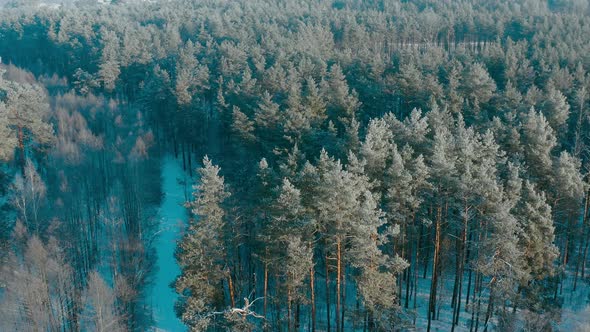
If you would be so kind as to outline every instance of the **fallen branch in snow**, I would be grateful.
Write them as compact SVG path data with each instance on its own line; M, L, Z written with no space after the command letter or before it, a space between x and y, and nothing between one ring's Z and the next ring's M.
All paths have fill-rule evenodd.
M234 315L239 315L243 318L250 316L261 319L265 319L265 317L258 314L254 311L251 310L252 305L257 301L264 298L263 297L259 297L250 302L249 298L244 298L244 306L241 308L229 308L224 311L220 311L212 312L206 316L209 317L219 315L227 315L225 314Z

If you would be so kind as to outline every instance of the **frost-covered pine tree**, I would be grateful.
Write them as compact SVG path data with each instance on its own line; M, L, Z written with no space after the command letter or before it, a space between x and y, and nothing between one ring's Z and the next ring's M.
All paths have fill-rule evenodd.
M327 84L328 91L326 93L333 111L330 115L335 119L351 119L360 106L360 103L354 91L350 91L345 75L343 73L341 66L334 64L330 68Z
M494 94L496 90L496 84L489 74L486 68L480 63L474 63L464 69L463 74L461 88L465 97L469 102L471 106L478 110L479 110L480 104L484 104L488 102Z
M224 239L225 235L225 211L223 207L223 202L229 195L225 188L224 178L219 175L220 168L212 164L210 158L206 157L203 160L203 167L198 170L200 176L198 185L194 186L193 199L189 204L193 216L185 235L180 243L177 256L182 271L176 282L176 289L180 296L181 316L183 321L194 330L199 331L204 330L211 324L215 317L211 313L231 303L226 303L225 287L228 287L230 302L232 301L233 287L227 261L227 250Z
M191 102L194 95L202 92L209 87L209 71L207 66L200 64L196 57L197 47L189 40L180 51L176 65L176 79L174 89L175 96L179 105L187 105Z
M38 85L11 81L4 78L5 73L5 69L0 69L0 109L0 135L7 140L0 141L0 160L8 160L12 158L15 146L20 152L20 156L21 170L24 171L26 156L26 149L30 143L35 142L41 145L51 143L54 139L54 131L52 126L49 122L50 109L45 90Z
M570 107L564 94L555 88L554 84L549 84L546 90L543 103L542 104L542 110L553 129L557 130L559 129L563 129L568 119L569 115Z
M360 155L366 162L365 170L370 177L377 180L383 178L383 176L390 160L393 147L393 135L387 123L382 119L374 119L369 122L367 133L360 149Z
M353 267L360 270L356 278L358 290L369 316L368 321L370 327L378 329L392 329L399 320L396 309L398 308L398 297L395 277L408 267L408 263L400 257L394 254L393 256L385 255L381 249L387 239L385 235L379 232L379 228L386 223L383 212L378 207L375 195L366 189L359 198L358 213L358 220L352 226L350 240L349 258ZM393 227L388 234L394 239L399 232L399 227Z
M248 118L248 116L242 112L236 105L233 108L232 116L233 120L232 125L232 131L241 139L247 142L251 142L256 140L256 136L253 134L254 130L254 122Z
M255 112L254 121L258 127L264 130L271 130L280 123L279 105L272 100L272 97L268 91L265 91L262 96L257 108Z
M522 232L520 238L520 247L522 248L525 261L525 269L532 280L538 280L546 278L554 273L554 263L559 254L558 250L554 243L555 238L551 207L546 201L546 196L544 192L539 192L531 182L525 181L521 196L521 200L516 209L516 213Z
M100 30L102 52L99 67L98 76L104 87L108 91L114 91L118 79L121 72L119 56L118 56L120 48L120 42L119 38L115 32L108 29L103 26Z
M531 108L526 116L524 120L522 131L522 138L526 163L530 173L536 179L542 183L547 184L550 179L547 176L551 174L552 164L552 151L557 144L557 140L554 131L545 117L541 112L537 112L534 108Z

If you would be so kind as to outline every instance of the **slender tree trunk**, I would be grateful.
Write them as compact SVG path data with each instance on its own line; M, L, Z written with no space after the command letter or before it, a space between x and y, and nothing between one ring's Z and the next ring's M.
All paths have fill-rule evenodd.
M341 263L342 259L341 254L341 240L338 236L337 243L337 266L336 289L336 309L335 313L336 319L336 331L340 331L340 318L341 296Z
M467 310L468 308L471 291L472 277L472 272L473 272L471 268L468 268L469 272L467 288L466 300L465 309ZM467 265L469 262L470 252L469 248L466 248L466 255L465 264ZM471 241L471 234L469 234L469 240L467 241Z
M583 216L582 227L583 240L582 244L579 248L578 258L576 266L575 278L574 283L574 292L576 289L579 270L582 265L582 278L584 278L585 262L586 255L588 244L588 236L584 233L590 233L590 227L588 227L588 215L590 204L590 191L587 191L586 193Z
M340 324L341 326L339 330L344 331L345 316L346 306L346 275L344 269L342 271L342 299L341 306L342 304L341 311L341 315Z
M176 133L174 133L173 136L173 143L175 159L178 159L178 151L177 144Z
M583 247L581 245L578 250L577 259L576 265L575 272L573 287L573 291L575 292L577 288L577 284L580 267L581 263L581 259L583 251Z
M297 302L295 313L295 331L299 331L300 325L300 308L301 306L299 300Z
M586 241L583 258L582 261L582 268L581 277L584 278L585 278L586 263L587 263L588 251L590 240L590 228L589 226L586 236Z
M413 308L415 312L417 308L417 303L418 277L418 270L415 265L414 270L414 285L413 304ZM420 258L419 254L420 250L419 252L420 239L418 239L418 242L416 250L416 255L415 262L418 263ZM412 315L414 316L413 321L414 326L416 323L416 315Z
M267 317L268 294L268 249L266 249L266 254L267 258L265 259L264 268L264 292L263 317Z
M275 299L274 301L275 307L273 314L275 317L275 324L280 327L282 323L281 320L282 312L281 314L282 309L281 305L281 301ZM280 294L280 284L278 281L280 280L280 276L276 273L274 274L275 282L274 284L275 288L275 293L276 295Z
M439 263L440 239L442 211L442 206L439 205L437 208L437 215L435 229L435 245L433 259L432 276L430 292L428 314L428 320L427 331L429 332L431 329L431 321L434 316L436 312L436 299Z
M411 220L411 225L406 226L406 242L408 247L406 257L407 263L408 261L409 266L404 272L406 279L406 286L404 307L408 308L409 304L409 300L411 295L411 289L410 291L411 285L412 275L413 263L414 239L413 240L414 235L415 225L415 213L412 213Z
M187 167L186 164L185 147L185 143L181 143L182 156L183 166L183 171L184 171L188 170L185 168Z
M427 275L428 266L430 255L431 248L430 246L431 232L432 231L428 230L427 239L423 242L425 242L429 245L422 247L425 248L426 252L423 258L424 265L423 270L423 279L425 279ZM422 224L421 227L425 227ZM421 235L422 233L422 228L421 230Z
M455 326L458 324L460 313L461 307L462 289L464 273L465 266L467 258L467 245L468 221L469 221L468 214L469 211L467 205L465 205L462 234L461 239L462 244L461 244L460 267L458 273L459 273L458 286L458 290L456 306L456 310L454 311L453 324L452 330L454 331Z
M566 226L566 239L565 246L563 250L564 254L563 257L563 261L562 263L564 267L566 266L569 261L569 257L570 237L572 232L571 231L571 214L572 213L568 214L568 218Z
M490 287L490 292L489 297L487 310L484 325L484 331L486 331L487 332L488 328L488 323L490 318L492 314L494 305L493 306L494 296L494 284L492 283Z
M458 292L459 275L461 255L460 253L461 251L461 246L460 241L461 237L458 233L455 240L456 253L455 254L456 259L455 264L455 274L453 288L452 298L451 303L451 307L453 310L453 316L454 316L457 305L456 304Z
M479 328L479 318L481 309L481 305L482 279L483 279L481 275L479 275L478 288L478 292L479 294L477 300L477 309L476 316L475 327L474 331L477 332Z
M192 144L189 145L188 154L188 163L189 175L192 179L192 148Z
M330 330L330 292L329 285L330 287L329 276L329 259L327 251L326 250L325 259L325 274L326 274L325 278L326 300L326 309L327 327L327 331L329 332Z
M312 266L310 270L310 283L311 311L311 331L314 332L316 331L316 313L315 292L315 273L314 266Z
M228 280L228 284L230 295L230 300L232 308L235 308L235 293L234 286L230 270L228 270L228 274L227 276Z
M287 295L287 299L288 317L287 321L288 323L288 331L292 331L292 292L291 287L288 287Z

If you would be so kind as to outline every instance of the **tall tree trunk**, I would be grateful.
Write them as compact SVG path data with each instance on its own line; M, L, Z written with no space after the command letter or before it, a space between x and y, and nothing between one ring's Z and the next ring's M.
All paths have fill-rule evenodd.
M478 290L477 307L476 318L475 323L475 327L474 331L477 332L479 328L479 319L481 308L481 303L482 283L483 277L480 273L479 275L479 281L477 282L478 286Z
M463 224L463 228L461 236L461 249L460 260L460 264L458 272L459 273L458 284L458 291L457 296L456 307L454 313L452 330L454 331L455 326L458 324L460 313L461 308L462 288L463 283L464 271L468 253L467 248L468 247L467 243L468 223L469 219L468 217L469 209L465 203Z
M437 208L437 213L435 229L435 245L433 259L432 276L430 292L429 300L428 315L428 320L427 331L429 332L431 329L431 321L434 316L436 312L436 298L438 277L439 263L440 239L442 211L442 207L440 204Z
M267 317L268 294L268 247L266 250L266 256L264 266L264 289L263 294L264 292L263 313L263 317Z
M231 274L231 270L228 269L227 274L228 282L228 286L230 294L230 299L231 307L234 308L235 308L235 293L234 286Z
M490 318L492 314L493 309L494 293L494 287L493 282L490 287L490 292L489 297L487 310L484 325L484 331L487 332L488 328L488 323Z
M343 268L342 275L342 299L341 306L342 304L341 311L341 315L340 324L341 326L339 330L344 331L345 316L346 306L346 275L344 270Z
M184 171L188 170L185 168L187 167L186 164L185 147L185 142L181 143L182 157L183 171Z
M468 268L469 272L467 288L466 301L465 308L468 309L469 301L471 292L472 276L472 272L473 272L471 268ZM467 266L469 262L469 258L471 252L468 246L466 249L465 265ZM472 242L472 237L470 233L468 236L468 243Z
M585 246L584 251L582 262L582 268L581 277L584 278L585 278L585 274L587 259L589 250L588 250L590 242L590 227L588 227L588 230L586 236L586 242Z
M330 287L329 277L329 259L327 251L326 250L325 259L325 279L326 301L326 309L327 327L327 331L329 332L330 330L330 292L329 285Z
M339 236L337 239L337 266L336 289L336 309L335 313L336 319L336 331L339 332L340 328L340 318L341 296L341 263L342 259L341 254L341 240Z
M301 304L300 306L300 302L298 299L295 312L295 331L299 331L300 325L300 311Z
M419 272L415 265L414 267L414 277L413 304L413 308L415 312L417 308L417 302L418 278L418 274ZM419 249L420 245L420 237L418 240L416 251L416 255L415 262L418 263L420 258L419 253L420 253ZM413 315L413 323L415 326L416 322L416 316L418 315ZM421 231L420 234L422 233Z
M588 227L588 216L590 200L590 191L587 191L585 199L582 225L582 229L581 233L583 237L581 247L580 245L579 250L575 273L574 286L573 290L576 290L578 275L581 265L582 267L582 278L584 278L585 262L582 266L582 262L585 261L586 253L588 245L588 236L583 235L590 231L590 227Z
M311 311L311 332L315 332L316 328L316 313L315 292L315 273L314 266L312 266L310 270L310 283Z
M409 246L406 259L409 265L408 269L406 269L406 282L405 299L404 308L408 308L409 304L410 294L411 294L410 289L412 272L412 268L416 268L412 265L414 265L412 261L414 248L413 247L414 238L413 240L413 234L415 219L415 214L413 214L412 219L412 223L411 227L407 227L407 235L406 237L408 245ZM411 228L412 232L409 232Z
M287 300L288 316L287 320L288 326L288 331L292 331L292 292L291 287L288 287L287 294Z

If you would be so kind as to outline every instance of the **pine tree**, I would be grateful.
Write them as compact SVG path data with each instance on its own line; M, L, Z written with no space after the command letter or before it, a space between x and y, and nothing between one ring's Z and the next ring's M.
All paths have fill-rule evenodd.
M462 80L461 88L465 97L473 108L479 109L480 104L484 104L488 102L496 91L496 85L494 81L490 76L486 68L480 63L474 63L464 69Z
M350 257L352 266L360 270L357 280L359 293L370 317L369 325L381 329L393 329L398 320L397 314L398 300L396 288L396 276L409 266L400 256L387 256L380 249L387 239L384 235L379 233L379 228L385 223L384 214L377 206L377 201L372 193L367 190L359 197L358 216L358 221L352 225L350 240ZM399 231L399 227L395 227L389 231L390 241L393 241Z
M285 111L285 115L284 130L287 137L292 144L300 141L302 136L310 129L310 123L304 111L304 107L302 103L301 92L301 85L297 82L290 87L287 100L287 108Z
M557 140L554 131L551 127L543 114L531 108L525 118L522 130L523 130L522 136L524 149L527 165L532 175L537 179L547 183L546 175L549 174L552 168L552 151L557 144Z
M335 312L336 331L340 329L341 296L342 282L344 241L352 219L356 205L355 191L359 189L353 186L351 174L343 170L341 163L330 157L326 151L322 149L317 167L319 178L315 192L316 199L314 203L319 230L323 235L325 244L324 253L326 261L326 291L329 292L330 277L328 261L334 260L336 264L336 290L335 297L336 301ZM329 322L330 299L326 298L328 320Z
M431 163L430 167L434 189L434 205L435 209L434 214L434 250L432 262L432 275L429 299L428 320L427 330L430 331L431 327L431 320L436 317L436 309L439 272L441 268L441 248L443 232L442 227L445 216L444 210L448 200L447 190L451 189L455 185L456 175L456 157L453 152L453 138L446 126L441 124L434 128L434 138L431 157L430 158Z
M560 233L565 233L565 240L560 247L562 255L562 264L566 265L576 248L572 246L572 238L576 239L579 231L580 209L586 189L586 185L580 171L581 165L580 161L572 156L568 152L563 151L555 163L551 198L554 202L552 211L557 220L565 220L559 230Z
M118 37L114 31L107 30L105 27L101 27L101 39L102 47L101 61L99 67L98 76L104 87L108 91L114 91L115 86L121 72L119 59L120 42Z
M305 300L303 289L305 278L310 275L310 282L313 282L314 269L313 252L313 246L312 225L307 224L304 218L304 209L301 203L301 192L291 184L290 180L284 179L277 202L276 210L278 214L275 218L272 237L278 238L280 248L284 248L284 260L285 264L284 268L279 266L279 270L285 274L285 283L287 296L288 322L289 329L298 328L299 316L293 317L293 305L299 305L299 303ZM312 311L315 311L315 304L316 303L312 303ZM315 316L315 312L311 313Z
M224 239L226 234L225 212L223 206L223 202L229 195L225 188L224 178L219 175L219 167L213 165L210 159L206 156L203 160L203 167L199 169L199 185L194 186L193 200L189 205L194 216L191 220L189 227L179 246L178 258L182 271L176 282L176 290L181 296L182 320L192 328L196 330L204 330L212 324L216 317L211 314L227 305L223 282L226 281L230 294L230 302L234 301L231 277L229 270L226 243Z
M18 143L16 135L14 131L10 126L5 107L6 107L4 103L0 103L0 160L5 161L10 161L13 157L15 148L16 148Z
M454 113L458 113L461 111L461 107L463 103L463 98L460 93L459 88L460 90L461 69L457 66L453 66L447 75L448 84L447 85L446 98L448 102L450 111Z
M418 226L417 222L420 206L423 201L423 191L430 186L427 181L429 172L421 154L414 158L414 152L409 146L405 146L401 153L394 145L392 162L388 169L384 179L386 191L385 196L386 215L388 223L388 229L393 230L399 228L399 235L390 242L394 252L410 263L410 267L405 274L406 289L404 307L409 307L411 282L410 273L412 269L416 272L418 262L414 258L414 252L418 250L420 241L417 230ZM400 282L400 293L402 287Z
M310 276L310 283L314 282L312 277L314 268L313 257L313 249L309 241L304 241L299 237L295 236L291 236L286 239L286 254L285 266L287 295L288 311L288 325L290 330L299 330L299 310L297 310L296 316L293 320L293 305L299 306L301 302L306 301L303 290L305 279ZM315 320L315 298L315 293L312 296L312 320ZM313 290L313 286L310 288Z
M546 90L544 100L542 104L542 108L543 112L548 120L553 129L557 130L564 127L568 119L570 111L570 107L565 96L558 90L557 90L553 84L549 84Z
M393 135L389 127L383 119L374 119L369 122L367 133L360 149L360 156L366 161L366 172L371 178L377 180L383 177L383 175L391 157L393 146Z
M272 96L266 91L265 91L259 104L258 103L258 108L255 112L254 120L257 126L265 130L271 130L275 129L280 122L279 105L272 100Z
M580 172L581 164L580 160L576 159L566 151L562 151L555 164L555 167L553 179L553 187L558 194L559 198L563 199L574 204L574 208L578 207L584 193L585 186L582 174Z
M520 226L522 230L520 245L524 250L525 268L531 280L538 280L554 274L554 263L559 253L557 248L553 243L555 238L551 207L546 201L545 193L539 192L531 182L526 181L521 194L522 199L517 208L516 216L518 216Z
M413 62L408 64L403 64L400 66L399 73L396 80L396 86L400 91L405 104L408 108L419 107L423 107L428 100L423 93L424 89L422 84L424 81L423 75Z
M240 111L239 107L234 106L232 115L233 119L232 125L232 129L236 134L240 138L248 142L252 142L256 140L256 136L253 134L254 130L254 122L249 119L247 115Z
M194 44L189 40L180 51L178 60L176 64L176 79L174 92L179 105L187 105L191 102L194 95L202 92L209 87L209 71L207 66L200 64L195 56L197 50Z
M487 328L491 317L496 309L502 309L506 315L506 304L509 300L514 304L518 285L527 278L525 263L526 255L522 253L522 248L519 242L519 236L522 232L521 226L511 212L513 201L505 198L500 186L486 187L486 200L483 206L485 213L482 217L488 224L490 235L484 240L477 268L480 273L490 278L488 285L489 293L488 307L485 316L485 328ZM481 299L479 297L475 311L479 320ZM481 283L479 286L480 292L478 296L481 297Z
M26 157L26 150L29 144L35 142L41 145L45 145L51 143L54 138L54 133L52 125L48 122L49 114L49 106L46 93L40 86L32 84L20 83L4 79L5 74L5 70L0 70L0 119L0 133L8 138L0 143L2 147L0 154L5 156L4 161L13 155L15 139L21 154L20 158L21 170L24 171Z
M319 89L314 79L311 76L306 79L305 90L305 110L307 114L307 118L311 120L310 121L312 125L316 126L324 122L327 117L326 112L326 104L324 98Z
M354 91L350 91L348 84L340 66L335 64L330 67L328 82L328 89L327 93L332 109L331 115L333 119L351 119L360 106L360 103Z

